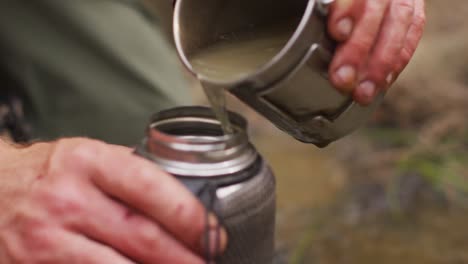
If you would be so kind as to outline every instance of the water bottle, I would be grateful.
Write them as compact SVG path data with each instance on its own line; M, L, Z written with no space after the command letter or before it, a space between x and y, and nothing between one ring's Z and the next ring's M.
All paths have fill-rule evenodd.
M226 135L222 131L220 123L215 117L211 109L203 107L181 107L163 111L154 115L147 129L147 135L137 150L137 154L151 160L164 170L178 178L193 193L198 197L209 211L216 214L227 231L229 239L226 251L215 263L220 264L269 264L273 262L274 246L275 212L275 179L269 167L250 142L247 133L247 124L244 118L237 114L230 112L229 117L234 130L232 134Z

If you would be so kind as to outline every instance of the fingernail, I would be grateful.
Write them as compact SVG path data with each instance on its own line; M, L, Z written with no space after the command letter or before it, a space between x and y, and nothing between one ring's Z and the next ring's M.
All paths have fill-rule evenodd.
M213 228L217 227L219 224L218 220L215 214L211 213L210 213L208 217L208 225L210 229Z
M387 76L386 81L388 85L392 84L394 76L393 73L391 73Z
M336 76L337 85L341 87L342 88L350 89L354 88L354 85L356 77L356 71L353 66L348 65L347 65L340 67L336 72Z
M352 19L348 18L343 18L345 19L341 19L337 24L337 28L339 33L342 37L348 38L351 34L353 29L353 23Z
M210 229L209 233L210 241L210 247L209 252L211 256L218 256L224 252L226 248L227 244L227 233L225 229L221 227L218 226L218 227Z
M227 232L224 228L220 226L216 216L214 214L210 214L208 218L208 228L207 233L204 234L202 238L202 247L206 253L213 257L219 255L224 252L227 246L227 242L228 238ZM209 243L205 240L208 239Z
M373 103L372 102L373 98L374 100L375 92L377 91L377 87L376 87L374 82L370 81L363 81L359 86L357 91L359 99L360 99L360 103L367 104Z

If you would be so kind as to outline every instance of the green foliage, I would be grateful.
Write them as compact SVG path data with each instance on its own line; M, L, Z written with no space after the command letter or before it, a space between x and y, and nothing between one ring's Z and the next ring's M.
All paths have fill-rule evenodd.
M403 175L407 173L416 173L424 177L435 189L444 190L449 189L468 194L468 176L464 171L468 171L468 150L466 147L468 136L468 131L466 137L450 135L443 138L432 149L425 152L414 154L398 161L396 167L397 171L396 175ZM417 136L417 131L410 131L399 128L379 127L366 128L366 136L376 145L387 148L409 148L416 142ZM391 192L397 192L397 190L393 190L394 186L389 186L389 199L393 200ZM437 149L445 149L444 151L437 151Z
M404 130L400 128L373 127L365 129L366 136L374 143L388 147L407 147L411 145L414 141L416 137L416 133L412 131Z
M426 153L414 155L407 159L401 160L398 164L399 174L411 172L416 173L422 176L436 188L444 190L448 188L464 193L468 193L468 181L463 172L468 168L468 153L464 152L458 152L454 153Z

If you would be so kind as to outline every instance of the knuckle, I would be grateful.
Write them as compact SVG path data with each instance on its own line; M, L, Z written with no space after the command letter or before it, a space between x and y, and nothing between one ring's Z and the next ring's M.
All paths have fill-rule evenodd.
M39 261L44 259L44 255L52 251L55 242L51 235L51 231L49 223L34 218L29 215L24 215L19 217L14 228L11 228L7 231L3 231L0 236L0 241L3 245L0 254L9 259L13 263L40 263Z
M71 184L62 184L58 186L53 186L56 188L45 188L39 192L38 197L39 202L43 205L49 214L49 215L56 218L52 220L62 222L70 220L67 218L76 218L80 213L84 211L85 206L82 200L82 196L75 187Z
M34 252L40 251L51 248L53 243L53 241L48 234L49 230L49 228L43 225L33 224L35 225L30 225L23 233L23 239L25 243L25 247L29 250L31 250Z
M376 14L382 7L383 6L388 3L387 0L383 1L366 1L365 4L365 11L374 14Z
M162 263L167 261L167 257L168 253L174 250L173 246L174 244L168 233L164 229L160 228L156 225L145 224L143 225L139 225L138 231L137 229L133 241L127 241L125 246L136 254L140 256L144 259L150 260L155 263Z
M369 80L373 81L377 86L379 88L383 85L385 81L388 74L389 73L387 73L383 71L371 71L366 74L366 79Z
M138 241L137 246L138 247L142 247L142 246L150 250L151 250L152 253L156 255L160 255L160 253L164 251L164 247L165 243L163 242L164 238L164 235L162 230L154 226L146 225L139 225L144 228L140 228L139 232L138 232L136 241Z
M408 21L414 16L415 9L413 1L405 0L401 0L396 2L392 12L395 12L396 17L401 20Z
M76 142L76 144L70 147L66 156L67 158L72 160L77 163L86 163L91 161L94 160L97 155L98 149L99 146L93 141L92 141L85 140L80 142Z
M364 7L364 11L369 18L373 21L380 21L382 16L386 9L393 0L381 0L377 1L373 0L364 0L360 2L365 2L362 4Z
M392 55L394 54L383 53L383 54L376 58L376 63L375 63L378 67L380 69L384 71L387 71L393 67L396 62L396 56Z
M51 173L54 172L60 176L65 172L68 173L76 173L80 175L86 175L86 171L92 168L91 164L95 163L101 147L101 143L98 141L86 139L80 139L62 139L56 142L47 166Z
M425 12L419 12L415 14L413 18L413 23L416 27L420 28L424 28L426 24L426 16Z
M398 56L395 55L397 54L384 53L380 55L372 59L372 60L369 64L369 70L374 79L378 81L384 81L387 77L389 72L391 72L395 69L396 65L398 62Z
M396 67L396 71L399 72L403 71L405 67L409 64L410 61L412 56L412 52L410 51L407 48L403 50L400 56L400 58L398 62Z
M183 203L180 203L175 207L173 215L179 219L195 220L200 218L204 215L204 211L202 209L200 205L195 202L187 202Z
M25 247L23 240L16 237L11 237L6 238L0 238L0 242L2 243L2 248L0 251L1 260L5 261L6 258L9 261L6 263L27 263L32 260L32 256L34 252L28 248Z
M173 215L174 219L178 219L179 221L181 234L186 234L192 239L196 239L204 232L205 224L205 210L201 205L196 202L189 202L184 204L180 203L174 208Z
M156 174L154 170L151 166L145 166L146 164L131 163L130 161L130 163L127 167L127 169L126 173L130 175L127 176L135 175L138 176L141 180L148 184L150 184L156 182L155 174Z
M162 188L161 184L157 184L157 179L155 171L150 167L146 166L142 166L137 164L138 165L128 167L124 169L125 171L121 175L125 175L124 180L129 179L127 180L132 180L134 184L133 187L138 188L139 192L144 193L157 193L159 192L158 188ZM168 186L163 186L166 187Z
M360 56L365 55L369 52L373 44L373 39L369 37L364 37L350 41L347 45L348 45L348 49L352 51L356 54Z
M33 263L49 263L53 258L56 247L56 242L54 238L51 234L50 228L46 227L41 227L32 229L27 233L23 239L24 243L24 249L27 255L21 254L23 256L17 256L23 259L26 259L36 261Z
M124 247L129 248L136 251L140 251L143 255L146 252L151 251L154 255L159 255L163 248L165 244L162 240L164 240L165 235L163 230L154 223L150 222L147 218L129 209L124 213L124 220L128 225L132 231L132 235L134 239L127 240L121 242L125 243Z
M403 48L401 54L401 60L405 65L409 63L411 59L414 52L414 49L412 47L408 46L407 46Z

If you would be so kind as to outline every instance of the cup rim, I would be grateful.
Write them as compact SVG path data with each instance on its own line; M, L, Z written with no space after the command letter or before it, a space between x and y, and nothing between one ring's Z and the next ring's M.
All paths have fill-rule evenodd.
M310 27L314 26L312 22L315 11L317 0L309 0L304 11L304 13L297 27L287 42L280 51L276 54L266 63L261 66L256 70L249 74L233 80L223 81L210 78L205 75L198 72L194 69L188 57L185 52L183 47L180 27L181 13L183 9L183 4L188 0L178 0L175 5L173 29L175 43L178 55L184 66L204 84L208 84L214 87L220 87L226 89L233 89L248 85L253 86L264 86L264 84L274 83L280 80L296 67L294 66L299 63L313 45L313 41L303 43L302 39L307 39ZM274 74L274 72L279 72L279 75Z

